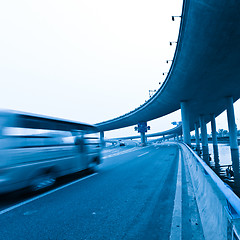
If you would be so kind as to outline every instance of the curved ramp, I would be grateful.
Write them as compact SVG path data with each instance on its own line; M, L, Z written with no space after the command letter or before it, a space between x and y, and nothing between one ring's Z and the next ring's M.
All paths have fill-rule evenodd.
M164 83L154 96L139 108L120 117L96 124L101 132L130 126L143 121L149 121L166 115L179 109L181 101L189 101L190 109L190 122L193 130L193 124L201 114L206 115L214 113L216 116L223 112L226 108L226 102L225 97L232 96L235 102L240 96L240 70L239 66L240 44L239 40L240 34L240 29L239 25L240 21L240 2L236 0L185 0L183 6L178 42L173 62L168 75Z

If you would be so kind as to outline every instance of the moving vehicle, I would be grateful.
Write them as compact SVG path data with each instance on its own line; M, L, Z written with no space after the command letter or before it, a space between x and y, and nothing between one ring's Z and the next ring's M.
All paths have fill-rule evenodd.
M53 185L55 181L58 177L77 172L97 166L101 162L100 143L96 127L88 124L68 121L64 120L24 113L5 111L0 111L0 193L5 193L19 189L25 188L29 188L34 191Z
M120 140L119 146L125 146L125 143L121 141Z

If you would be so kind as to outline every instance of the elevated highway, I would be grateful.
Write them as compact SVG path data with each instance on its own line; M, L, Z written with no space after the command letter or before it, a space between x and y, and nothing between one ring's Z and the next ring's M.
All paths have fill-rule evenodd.
M179 125L178 126L171 129L156 133L150 134L146 134L147 139L148 138L161 136L165 136L167 135L172 137L177 136L182 134L182 126L181 124ZM128 139L136 139L141 137L139 136L130 136L126 137L127 136L123 137L113 138L110 140L116 140L123 139L121 140Z
M191 146L190 131L195 130L197 149L200 147L198 129L200 124L201 129L203 156L205 162L210 165L209 156L206 124L211 121L214 150L214 157L216 169L219 169L219 164L216 131L216 125L215 118L225 110L227 110L227 114L230 137L230 142L232 162L236 187L240 190L239 150L238 148L236 127L233 103L240 98L240 70L239 66L240 44L239 40L240 36L240 2L237 0L184 0L181 19L179 34L175 53L170 70L163 84L153 97L148 101L138 108L120 117L96 124L101 132L126 127L142 122L146 122L164 116L181 108L184 142ZM144 143L144 133L142 133L142 143Z
M184 0L181 22L177 46L172 65L165 81L161 87L153 97L139 108L120 117L96 124L101 132L125 127L164 116L181 108L182 114L184 141L187 142L191 130L195 129L196 139L199 145L198 122L200 117L204 162L186 144L178 143L165 144L129 149L124 153L120 152L104 155L104 162L98 172L70 182L39 194L30 197L25 200L18 199L16 203L11 203L12 199L0 199L0 209L1 229L0 239L126 239L240 239L240 200L227 185L222 182L206 163L208 162L206 123L212 121L213 145L216 146L216 134L215 117L227 108L230 133L230 142L232 153L235 186L240 190L239 157L235 128L234 113L232 104L240 97L240 70L238 63L240 48L239 38L240 34L240 2L236 0ZM56 130L65 129L66 121L60 121L58 125L54 119L48 119ZM40 116L31 117L24 115L22 120L29 120L31 127ZM179 127L161 133L162 135L181 132ZM71 122L68 131L80 124ZM214 150L215 163L217 164L217 156ZM41 127L46 129L46 122Z
M194 124L198 119L200 115L205 115L205 121L210 122L210 114L217 116L227 108L227 104L226 97L232 97L234 103L240 96L240 75L239 64L240 44L239 40L240 34L240 29L239 25L240 19L240 2L236 0L200 0L184 0L180 27L175 54L170 70L162 86L151 99L135 110L117 118L96 124L101 131L106 131L125 127L133 125L139 122L149 121L166 115L180 109L181 102L189 102L189 118L191 131L194 129Z

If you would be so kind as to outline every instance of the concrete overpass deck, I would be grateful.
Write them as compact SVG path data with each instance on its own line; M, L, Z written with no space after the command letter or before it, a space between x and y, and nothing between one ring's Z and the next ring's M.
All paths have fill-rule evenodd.
M198 121L200 115L205 115L208 123L210 120L210 114L217 116L224 111L227 107L226 97L232 97L235 102L240 96L240 74L238 61L240 52L240 43L238 40L240 36L240 30L239 26L240 18L240 2L237 0L184 0L179 34L174 58L169 72L164 83L153 97L139 108L120 117L96 124L101 131L111 130L128 126L158 118L180 109L180 103L186 100L189 104L189 114L191 129L194 130L194 122Z
M214 150L214 155L215 165L218 167L219 162L216 132L216 125L215 118L225 110L227 110L227 117L229 130L231 154L235 186L240 193L240 168L239 155L236 126L233 103L240 98L240 72L239 67L240 43L238 40L240 37L240 30L239 26L240 20L240 2L236 0L184 0L179 34L175 53L170 70L163 84L153 97L148 101L138 108L122 116L103 122L96 124L101 132L121 128L148 121L164 116L181 108L184 142L191 145L190 132L195 129L195 133L197 141L197 149L200 146L198 129L201 128L203 156L204 161L209 164L209 153L208 148L206 123L211 122ZM145 145L145 131L141 132L142 144Z

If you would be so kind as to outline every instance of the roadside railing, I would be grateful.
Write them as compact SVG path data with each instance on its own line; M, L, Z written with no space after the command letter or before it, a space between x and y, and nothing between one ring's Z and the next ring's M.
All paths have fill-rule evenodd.
M210 240L215 239L240 240L240 200L237 196L227 184L223 182L205 162L188 146L186 144L180 143L179 144L182 150L184 162L188 167L193 185L202 225L205 238Z

